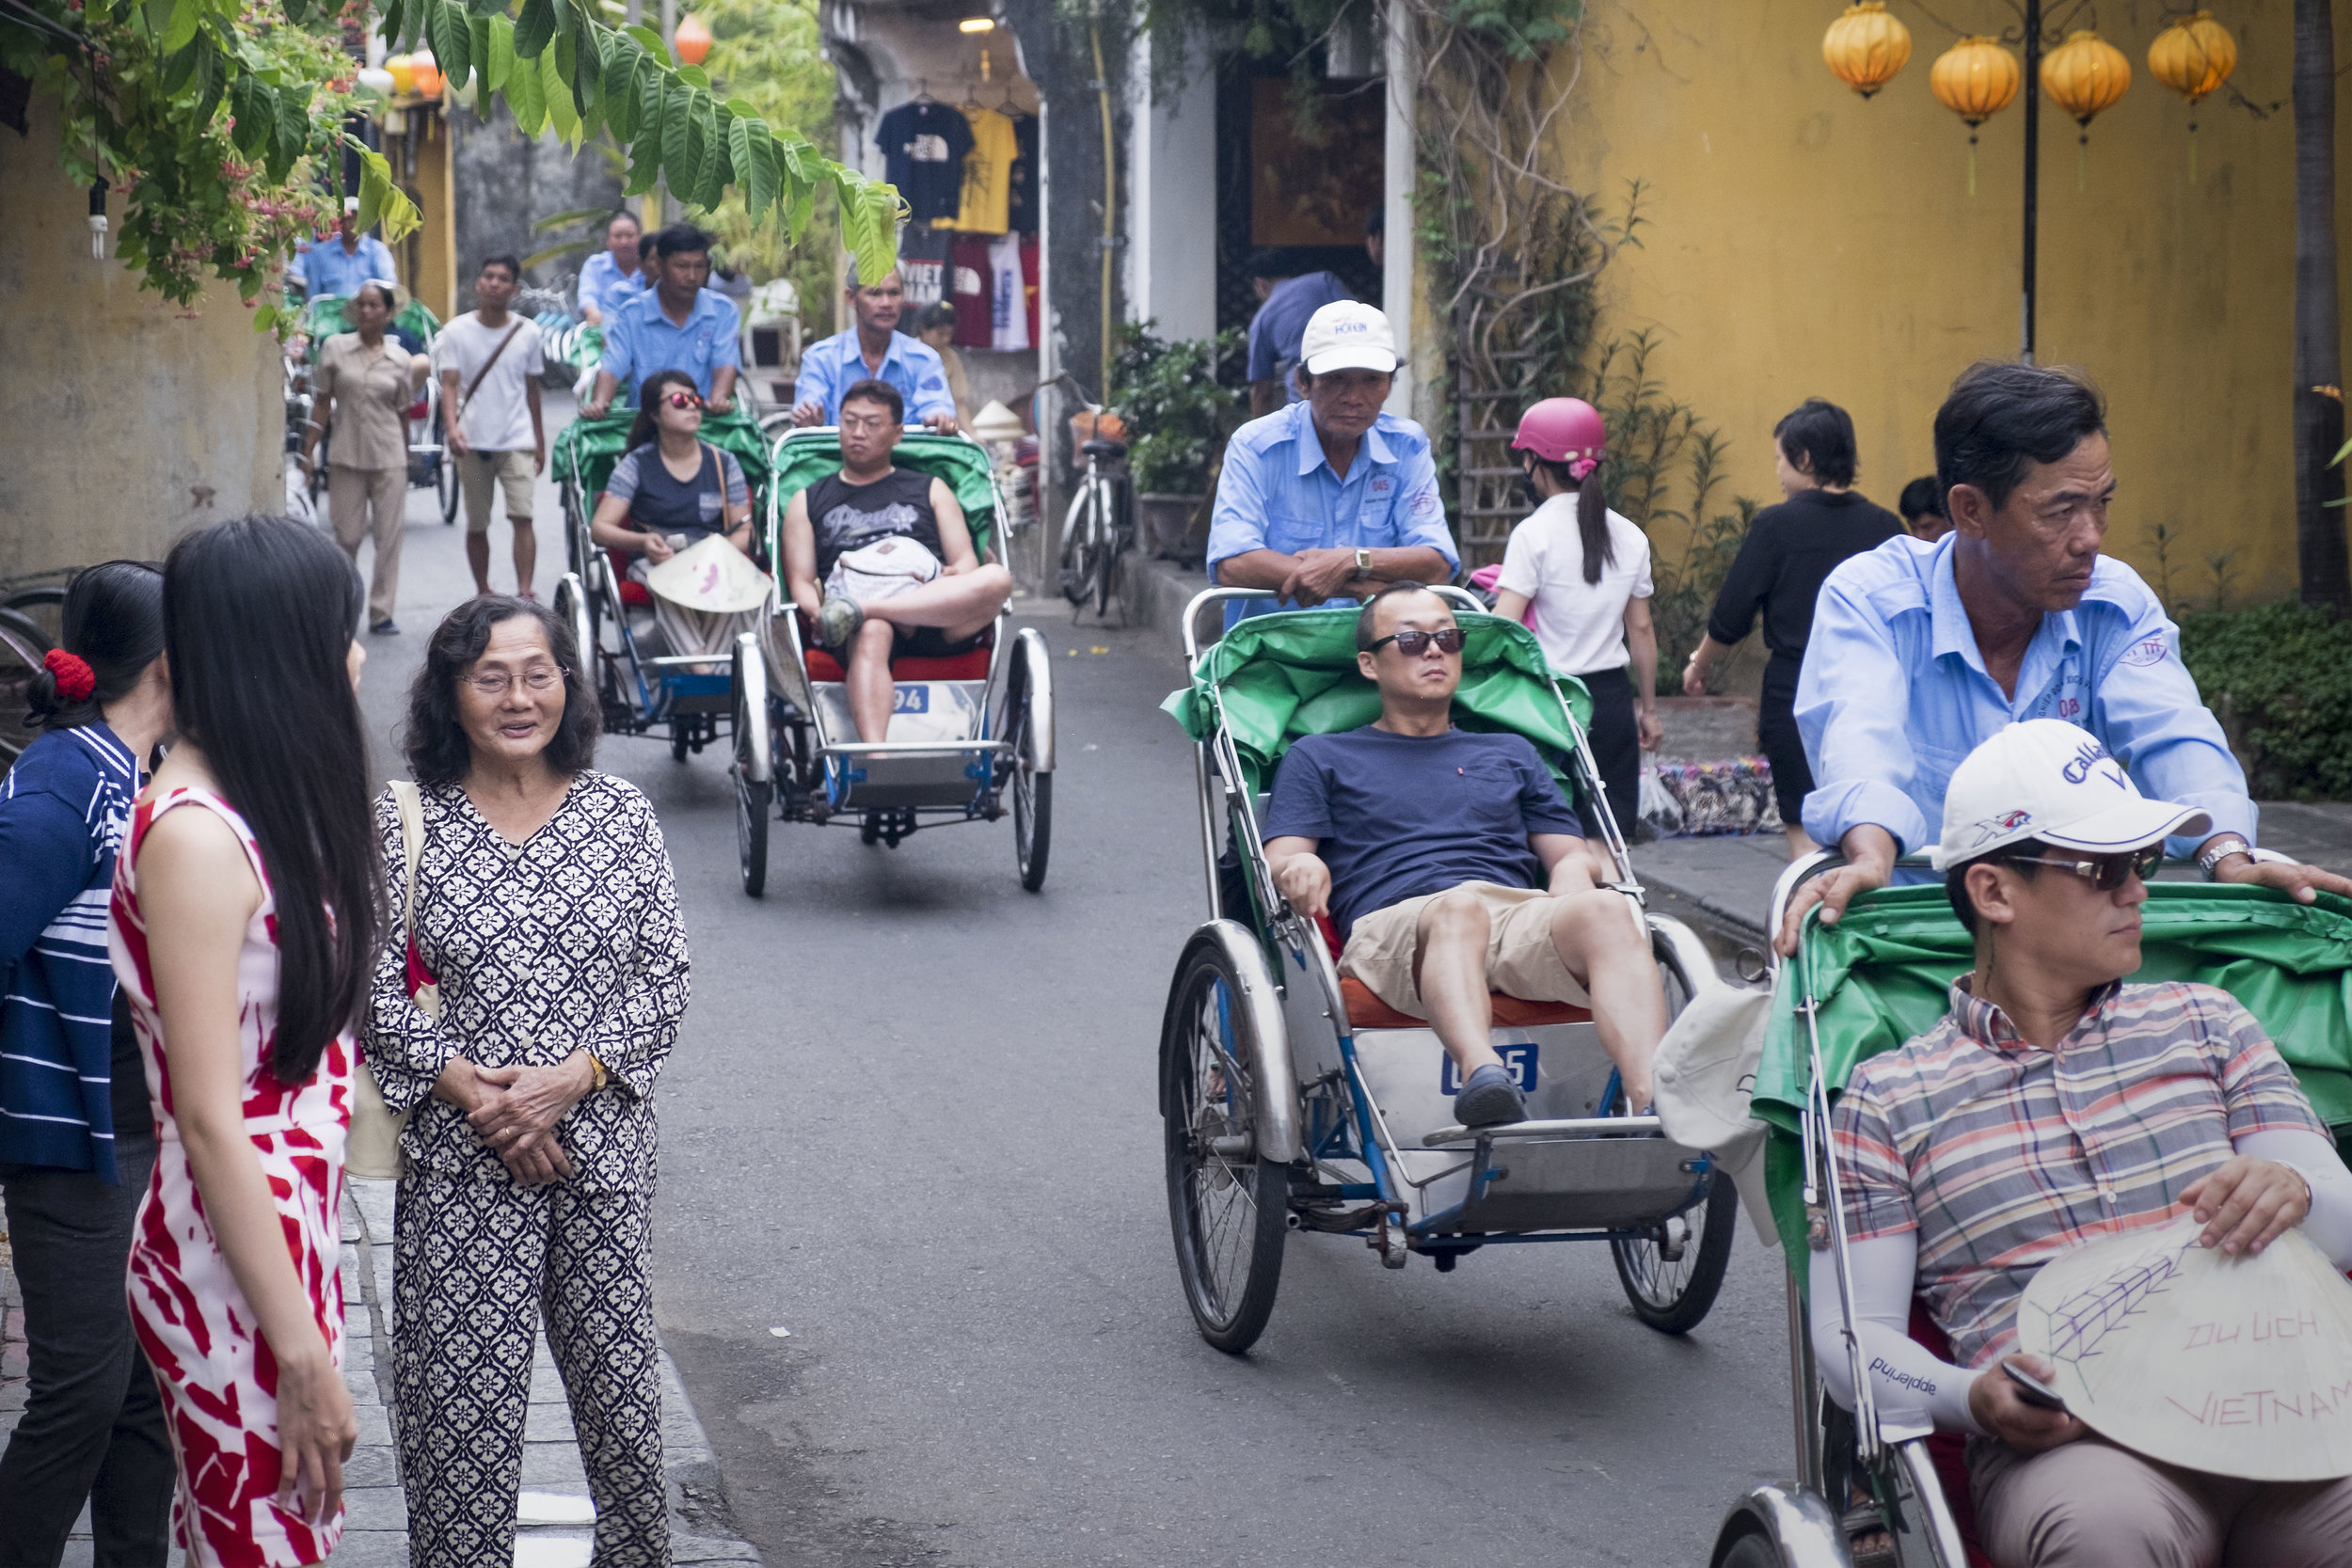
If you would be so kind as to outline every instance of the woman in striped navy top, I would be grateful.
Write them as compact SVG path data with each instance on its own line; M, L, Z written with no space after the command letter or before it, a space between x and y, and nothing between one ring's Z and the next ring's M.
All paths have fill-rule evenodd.
M170 726L171 701L162 658L162 575L151 563L119 561L87 569L75 578L63 604L64 644L31 683L33 721L42 728L0 785L0 1180L14 1266L23 1289L29 1367L27 1404L0 1462L0 1564L56 1564L85 1498L91 1502L98 1565L164 1564L175 1468L152 1377L133 1336L124 1288L134 1219L157 1153L142 1061L118 1001L105 928L117 848L147 757Z

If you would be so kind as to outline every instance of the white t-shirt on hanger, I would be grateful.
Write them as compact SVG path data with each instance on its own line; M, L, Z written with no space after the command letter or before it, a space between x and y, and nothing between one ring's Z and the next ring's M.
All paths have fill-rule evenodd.
M1622 620L1629 599L1652 597L1650 545L1643 530L1613 511L1607 515L1613 561L1604 565L1597 583L1585 582L1583 547L1577 518L1577 496L1570 492L1550 498L1512 531L1496 587L1529 597L1535 632L1549 663L1557 672L1576 675L1625 667L1629 658Z

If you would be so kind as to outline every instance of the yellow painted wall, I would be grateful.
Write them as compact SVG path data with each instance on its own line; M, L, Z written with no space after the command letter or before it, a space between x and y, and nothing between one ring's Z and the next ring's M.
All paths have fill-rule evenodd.
M119 557L159 558L178 532L198 524L283 506L283 376L276 341L257 332L232 288L207 288L192 318L151 291L111 253L122 210L115 198L116 234L103 261L90 254L86 189L72 185L59 168L56 100L34 95L28 137L0 131L0 430L6 431L8 481L0 485L0 577Z
M1858 425L1862 490L1890 507L1905 480L1932 469L1931 419L1952 377L1977 357L2018 350L2023 98L1981 128L1977 197L1966 195L1966 130L1928 90L1929 65L1953 40L1909 0L1889 5L1914 33L1913 59L1886 89L1867 103L1827 73L1819 45L1839 0L1597 0L1589 8L1582 78L1557 141L1569 180L1620 212L1629 179L1649 186L1643 248L1623 250L1603 277L1604 331L1654 325L1664 345L1655 364L1668 388L1732 439L1729 492L1775 500L1770 434L1774 420L1809 394L1841 403ZM2261 119L2215 96L2198 110L2198 182L2188 183L2188 109L2146 72L2146 47L2164 24L2157 0L2105 0L2097 19L2135 67L2130 92L2091 126L2087 189L2077 191L2075 125L2043 103L2040 361L2081 365L2106 391L2120 487L2108 547L2153 576L2146 531L2160 520L2182 531L2172 555L2174 594L2202 599L2212 588L2204 555L2234 549L2233 599L2286 597L2296 591L2290 414L2294 212L2292 109ZM2234 84L2265 109L2289 97L2293 0L2217 0L2213 8L2241 45ZM1941 0L1935 10L1953 24L1991 34L2015 16L2001 0ZM2352 173L2352 94L2346 94L2339 167ZM2352 48L2352 7L2339 7L2339 49ZM2343 202L2345 252L2352 257L2352 201Z

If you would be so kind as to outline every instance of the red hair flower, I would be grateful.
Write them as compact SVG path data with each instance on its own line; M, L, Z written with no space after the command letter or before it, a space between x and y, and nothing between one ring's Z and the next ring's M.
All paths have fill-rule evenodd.
M79 657L62 649L52 649L44 657L44 665L52 675L60 696L72 703L87 702L94 692L96 684L94 672L87 662Z

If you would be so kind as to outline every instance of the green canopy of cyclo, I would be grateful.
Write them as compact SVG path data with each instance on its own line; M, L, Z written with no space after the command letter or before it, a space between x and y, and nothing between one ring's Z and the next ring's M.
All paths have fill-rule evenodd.
M573 479L588 493L601 491L624 451L636 416L635 409L612 409L601 418L580 417L558 433L553 446L552 465L557 480ZM701 427L700 439L737 457L748 484L756 499L771 478L768 441L755 421L741 413L733 411L723 415L706 414Z
M1857 899L1835 926L1809 925L1804 953L1783 970L1760 1058L1753 1111L1775 1129L1767 1156L1775 1222L1802 1278L1805 1252L1798 1114L1809 1084L1809 1039L1800 1007L1806 994L1817 999L1823 1068L1833 1091L1842 1090L1856 1064L1929 1030L1949 1010L1949 983L1974 965L1974 942L1954 914L1943 886L1887 889ZM2323 893L2312 906L2262 887L2160 881L2151 884L2143 913L2143 965L2132 981L2185 980L2213 985L2233 996L2254 1016L2289 1063L2320 1116L2344 1137L2352 1127L2352 902Z
M1171 694L1161 705L1197 740L1208 738L1216 726L1218 699L1253 791L1269 788L1276 765L1300 736L1347 731L1371 723L1381 714L1379 691L1357 668L1355 607L1269 613L1245 618L1200 656L1187 687ZM1579 728L1590 722L1591 700L1581 681L1552 673L1533 633L1520 624L1490 614L1460 613L1465 639L1462 679L1454 700L1454 721L1467 730L1518 733L1530 740L1565 788L1565 764L1577 741L1561 704L1564 696Z
M354 330L348 315L346 300L341 296L324 295L311 298L303 309L302 329L310 337L309 356L315 360L322 353L326 337ZM440 323L429 309L412 297L395 315L389 326L405 332L429 344L437 336Z
M992 460L986 449L968 437L909 431L893 450L893 464L945 480L965 515L976 555L985 557L994 533L997 507ZM799 492L841 468L838 435L828 429L787 433L773 448L775 520L779 525L785 509Z

